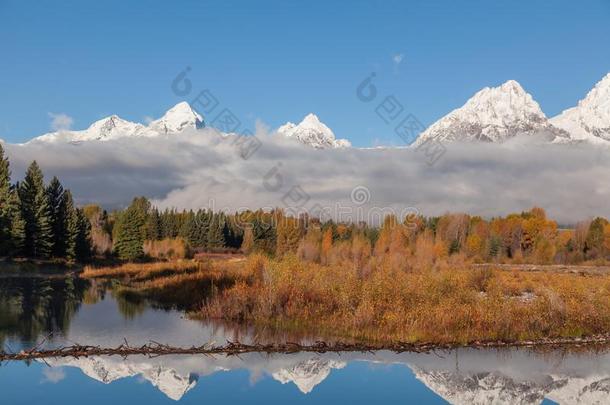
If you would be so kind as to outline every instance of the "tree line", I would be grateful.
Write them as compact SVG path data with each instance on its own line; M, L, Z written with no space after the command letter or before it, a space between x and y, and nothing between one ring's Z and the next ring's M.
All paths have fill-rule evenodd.
M270 255L281 256L292 253L308 260L330 262L334 256L351 257L358 263L363 263L367 257L390 255L407 260L411 257L443 258L456 255L478 262L543 263L573 264L595 261L605 262L610 257L610 224L605 218L599 217L580 222L568 229L561 229L541 208L489 219L462 213L449 213L436 217L410 216L404 218L388 215L379 227L364 223L339 223L320 220L303 215L296 217L286 215L281 209L249 211L230 214L203 209L195 210L158 209L144 197L136 197L127 208L108 213L97 205L76 208L71 194L55 177L45 186L43 173L35 161L29 166L23 180L12 185L9 163L0 145L0 256L19 256L37 258L64 258L70 260L87 260L92 253L127 260L139 260L147 256L172 258L172 251L223 251L260 252Z
M610 255L610 224L605 218L599 217L577 223L574 227L561 229L556 222L548 218L544 210L536 207L528 211L488 219L461 213L449 213L436 217L410 216L402 219L391 215L386 216L381 226L374 226L364 223L338 223L331 221L323 221L303 215L296 217L288 216L280 209L267 212L260 210L230 214L201 209L196 211L158 210L144 197L137 197L126 210L115 212L110 217L114 252L122 259L133 260L144 256L143 242L176 239L184 240L191 249L204 251L232 250L245 253L258 252L276 256L292 253L313 261L327 261L332 254L350 255L360 257L395 255L406 259L416 254L420 256L445 257L456 255L478 262L491 262L557 264L575 264L590 261L605 261Z
M0 257L23 257L41 259L57 258L81 261L88 259L91 253L90 224L83 211L75 206L71 192L63 188L59 180L55 177L46 185L43 173L35 160L28 167L23 180L14 184L11 181L11 173L9 161L0 144Z

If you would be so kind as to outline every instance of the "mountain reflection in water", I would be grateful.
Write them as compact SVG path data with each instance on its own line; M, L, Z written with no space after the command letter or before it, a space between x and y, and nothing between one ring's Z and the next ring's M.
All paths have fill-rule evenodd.
M276 391L290 394L294 398L308 399L316 403L327 403L323 399L340 384L349 383L357 390L378 391L378 398L391 398L408 402L413 392L427 393L429 400L442 400L456 404L518 403L523 404L539 404L545 399L564 404L591 403L607 403L610 387L610 357L606 354L599 355L553 354L542 355L523 350L498 351L488 350L461 349L457 351L423 354L408 353L396 354L387 352L367 353L265 355L254 353L238 356L165 356L154 358L132 356L125 359L118 357L107 357L47 359L46 364L39 362L27 368L30 381L40 381L42 376L62 376L51 382L71 387L70 379L80 378L66 370L76 370L87 378L104 383L104 390L127 392L131 389L141 389L142 382L151 389L163 394L157 401L163 402L162 398L179 401L197 398L205 401L210 385L205 385L208 378L217 388L232 394L237 387L229 375L242 376L244 381L238 384L246 399L248 391L258 395L259 385L271 394ZM16 362L0 368L0 388L10 399L13 387L9 375L11 368L18 367ZM381 377L392 383L381 386L372 382ZM27 399L29 391L18 393ZM268 402L275 402L271 395Z
M560 403L607 403L610 395L610 352L571 353L558 350L542 354L523 349L488 350L460 349L427 354L378 352L374 353L332 353L322 354L300 353L288 355L252 353L238 356L164 356L153 358L142 356L119 357L59 358L28 363L18 362L5 363L0 366L0 389L3 403L39 403L80 404L86 395L88 404L113 402L120 403L139 401L152 404L179 401L183 403L241 403L245 402L278 403L394 403L399 402L472 404L503 403L537 404L548 400ZM0 342L7 348L29 347L53 331L53 335L43 346L58 346L75 343L114 347L126 341L134 345L155 341L180 346L239 339L245 342L255 340L250 331L186 319L181 312L150 307L148 303L125 300L105 287L76 279L0 278Z

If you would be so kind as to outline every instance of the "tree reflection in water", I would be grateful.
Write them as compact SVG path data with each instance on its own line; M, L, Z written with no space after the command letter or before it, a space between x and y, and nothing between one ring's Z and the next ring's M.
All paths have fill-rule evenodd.
M27 277L7 277L0 279L0 347L4 347L6 340L14 338L20 341L32 343L41 340L49 335L59 333L64 335L69 331L70 321L78 310L83 300L84 294L91 284L86 280L71 277L61 278Z

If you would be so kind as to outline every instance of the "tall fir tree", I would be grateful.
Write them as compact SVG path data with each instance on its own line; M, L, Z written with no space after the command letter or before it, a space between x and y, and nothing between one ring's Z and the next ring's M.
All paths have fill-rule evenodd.
M92 251L91 232L91 224L89 220L82 209L77 208L74 212L76 224L75 259L82 262L89 259Z
M53 243L52 212L48 197L44 185L44 180L43 173L35 160L28 168L24 179L19 186L19 195L21 202L22 215L25 222L24 252L28 257L44 258L48 258L52 252Z
M207 247L210 249L219 249L225 247L224 229L225 223L224 217L222 213L213 213L209 226L207 242Z
M179 215L174 208L173 210L166 209L161 216L161 238L174 238L178 236L181 226L181 224L178 218Z
M51 226L53 234L53 243L52 254L56 257L66 257L66 241L67 237L66 233L67 218L70 213L65 210L64 189L57 177L53 177L46 190L52 214L51 217Z
M132 261L142 258L144 254L143 249L143 245L145 237L145 227L148 210L150 209L150 203L144 197L134 198L132 203L124 212L120 213L115 226L115 240L114 249L120 259Z
M157 240L161 239L162 230L161 229L161 218L159 212L157 208L153 208L147 217L146 223L146 227L145 231L147 240Z
M70 260L76 260L78 255L77 253L78 249L77 246L79 235L79 228L78 217L71 193L68 190L63 193L62 202L62 210L65 214L64 222L65 232L65 249L64 256Z
M11 241L11 235L12 219L10 203L11 203L11 195L12 187L10 181L10 168L8 158L4 156L4 150L1 143L0 146L0 256L6 256L12 254Z
M208 245L208 234L210 225L211 213L205 210L199 210L196 215L195 221L196 225L193 236L193 247L204 248Z
M11 175L8 157L5 157L2 145L0 143L0 256L14 256L23 254L23 244L25 235L24 222L21 215L19 197L15 189L11 184L10 179Z

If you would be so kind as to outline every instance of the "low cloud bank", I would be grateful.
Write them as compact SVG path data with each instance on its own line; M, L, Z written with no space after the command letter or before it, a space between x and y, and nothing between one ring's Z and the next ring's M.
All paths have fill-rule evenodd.
M445 153L433 164L423 151L410 149L351 149L317 150L260 130L257 136L262 146L246 159L242 157L247 140L233 136L221 136L213 130L202 130L155 138L128 138L105 142L85 142L78 144L52 144L4 145L10 158L15 180L20 178L30 161L37 159L47 176L57 175L73 192L80 204L96 202L110 209L126 206L135 195L149 196L160 207L225 209L230 210L282 207L289 210L317 212L322 208L334 217L370 220L381 212L436 214L460 211L489 217L527 209L535 205L542 206L553 217L566 224L595 215L610 216L610 149L591 145L551 145L538 138L521 138L505 144L447 144Z

